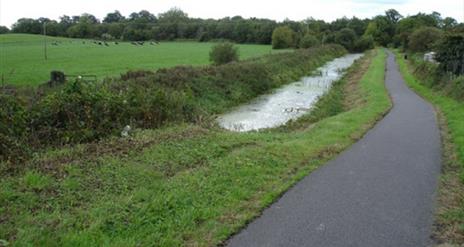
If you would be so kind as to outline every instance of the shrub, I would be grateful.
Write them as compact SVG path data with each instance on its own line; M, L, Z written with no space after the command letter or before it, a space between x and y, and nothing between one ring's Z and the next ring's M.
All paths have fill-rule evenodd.
M375 48L374 47L374 40L372 36L364 36L360 38L354 43L353 51L358 52L363 52L367 50Z
M289 48L294 46L295 34L293 30L286 26L282 26L284 27L279 27L274 30L272 36L272 45L273 49L282 49Z
M313 35L309 34L307 34L303 36L303 37L300 41L299 47L307 49L308 48L313 47L319 44L319 42L317 38Z
M17 97L0 93L0 103L1 107L0 114L0 160L14 160L22 156L27 153L27 148L25 144L25 139L29 132L28 128L29 116L26 109Z
M43 144L57 144L76 143L88 141L100 138L127 124L125 116L127 112L127 105L123 104L123 99L120 95L110 92L106 88L80 82L75 82L67 85L64 89L47 95L32 108L31 113L33 120L31 123L31 128L35 135L36 141Z
M437 43L443 36L443 31L433 27L423 27L413 32L410 37L408 46L411 51L416 52L424 52L429 51L436 47Z
M229 63L234 61L238 61L238 48L236 47L231 43L227 42L223 42L215 45L210 52L209 57L210 55L210 61L214 63L212 64L219 65Z

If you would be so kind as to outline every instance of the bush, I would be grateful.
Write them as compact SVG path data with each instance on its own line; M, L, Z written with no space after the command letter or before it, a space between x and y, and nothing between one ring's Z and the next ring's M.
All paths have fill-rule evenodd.
M235 46L231 43L227 42L223 42L216 45L212 47L212 49L209 55L210 57L210 61L214 63L212 64L219 65L226 64L234 61L238 61L239 57L238 52L238 48L234 47Z
M300 41L299 47L301 48L305 48L305 49L313 47L319 44L319 42L317 38L313 35L309 34L307 34L303 36L303 37Z
M439 44L437 48L437 52L436 59L440 64L440 70L443 72L448 72L452 73L456 75L464 75L464 34L448 34Z
M372 36L364 36L360 38L354 43L353 51L358 52L363 52L367 50L375 48L374 47L374 40Z
M28 130L29 116L26 109L16 96L0 94L0 103L1 107L0 114L0 161L5 160L10 161L22 156L27 153L27 148L24 140L28 137L29 128Z
M411 51L416 52L425 52L430 51L435 48L438 42L443 36L443 31L433 27L423 27L413 32L410 37L408 46Z
M295 37L295 32L287 26L282 26L284 27L279 27L274 30L272 36L272 45L273 49L283 49L287 48L294 47Z

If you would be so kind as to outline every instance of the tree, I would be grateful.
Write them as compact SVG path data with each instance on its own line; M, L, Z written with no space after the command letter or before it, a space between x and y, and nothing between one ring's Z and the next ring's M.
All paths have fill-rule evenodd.
M273 31L272 38L272 45L273 49L282 49L289 48L294 46L294 40L295 32L287 26L280 26L282 27L278 27Z
M0 34L5 34L9 32L10 30L5 26L0 26Z
M43 29L42 25L39 21L29 18L22 18L17 21L17 22L13 24L12 28L12 32L15 33L22 33L37 34L41 34Z
M458 23L454 18L448 17L444 19L443 18L442 24L442 28L446 30L450 30L454 28L458 25Z
M350 51L353 50L355 41L357 37L356 38L356 33L351 29L347 28L343 28L335 34L335 42L343 46L348 50Z
M391 22L391 20L385 16L377 16L370 22L368 26L364 35L371 36L373 37L375 42L380 45L385 46L386 46L391 43L395 34L395 23Z
M437 50L436 60L440 63L439 68L443 71L452 73L458 75L464 75L464 34L449 34L445 36L442 42L438 45Z
M209 55L210 57L210 61L214 63L212 64L219 65L229 63L234 61L238 61L239 54L238 53L238 48L233 45L234 44L227 42L223 42L225 43L220 43L213 46L211 51Z
M444 32L439 29L432 27L423 27L414 31L410 38L408 47L411 51L416 52L424 52L432 50L436 45L439 40L443 37L443 33Z
M307 34L303 36L304 37L300 40L299 47L302 48L308 48L313 47L319 44L319 40L313 35L311 34Z
M125 17L117 10L112 13L108 13L106 17L103 20L104 23L113 23L120 22L125 20Z
M402 18L404 17L399 13L399 12L394 9L390 9L386 11L385 14L387 18L391 23L395 23L395 24Z

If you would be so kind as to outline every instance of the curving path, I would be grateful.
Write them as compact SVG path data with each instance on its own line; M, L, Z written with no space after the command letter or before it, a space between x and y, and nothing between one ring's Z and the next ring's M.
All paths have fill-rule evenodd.
M389 51L387 64L386 85L395 105L390 113L382 120L359 141L337 158L312 173L283 195L280 200L264 211L262 215L229 241L228 246L286 246L319 246L326 247L335 246L372 247L391 246L398 247L407 246L416 247L429 245L433 216L435 192L441 164L440 134L437 126L435 113L431 105L420 98L405 85L393 55Z

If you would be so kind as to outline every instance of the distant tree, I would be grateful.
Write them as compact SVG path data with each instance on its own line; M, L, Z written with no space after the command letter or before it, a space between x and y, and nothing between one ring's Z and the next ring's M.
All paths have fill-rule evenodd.
M300 39L299 47L302 48L308 48L313 47L319 44L319 41L314 35L310 34L305 34L301 40Z
M432 27L423 27L414 31L410 38L408 47L411 51L416 52L424 52L432 50L437 44L443 36L443 32L439 29Z
M273 31L272 38L272 45L273 49L282 49L289 48L294 46L295 34L295 32L287 26L280 26L282 27L278 27Z
M21 33L38 34L42 33L43 28L41 23L39 21L29 18L22 18L17 21L17 22L13 24L12 28L12 32L17 33Z
M385 46L386 46L391 43L395 34L395 24L390 21L386 16L377 16L371 21L367 27L366 31L364 35L371 36L373 37L375 42L380 45Z
M125 24L121 23L109 23L111 24L107 24L107 28L106 32L112 36L117 39L120 39L122 36L125 28Z
M391 23L395 23L395 24L403 17L397 10L393 9L390 9L386 11L385 14L387 18Z
M374 44L374 40L372 36L363 36L361 37L355 41L353 49L353 51L358 52L363 52L370 49L373 49L375 45Z
M137 13L137 12L132 13L129 17L129 20L133 22L140 23L152 23L156 22L157 19L155 15L146 10L143 10Z
M442 42L438 45L437 49L437 53L436 60L440 63L439 68L443 71L452 73L458 75L464 75L464 34L462 33L460 34L450 34L446 35Z
M180 9L178 8L172 8L167 11L163 13L159 14L159 16L158 17L161 22L183 22L188 20L188 15Z
M107 33L103 33L101 36L101 39L107 41L111 41L115 39L112 35Z
M454 18L448 17L444 19L443 18L442 24L442 28L446 30L450 30L454 28L458 25L458 23Z
M361 36L364 34L368 24L369 24L369 20L368 19L362 20L355 17L353 17L349 22L347 26L347 28L354 30L357 36Z
M76 22L80 23L93 24L97 24L101 22L93 15L86 13L85 13L80 16L78 21Z
M111 23L120 22L125 20L125 17L117 10L112 13L108 13L104 19L103 20L104 23Z
M357 40L356 33L351 29L347 28L343 28L335 34L335 42L343 46L348 50L353 50L355 41Z
M10 30L5 26L0 26L0 34L5 34L9 32Z
M210 61L214 63L212 64L219 65L229 63L234 61L238 61L239 57L238 50L238 48L233 45L234 44L227 42L223 42L225 43L220 43L213 46L211 51L209 55L210 55Z

